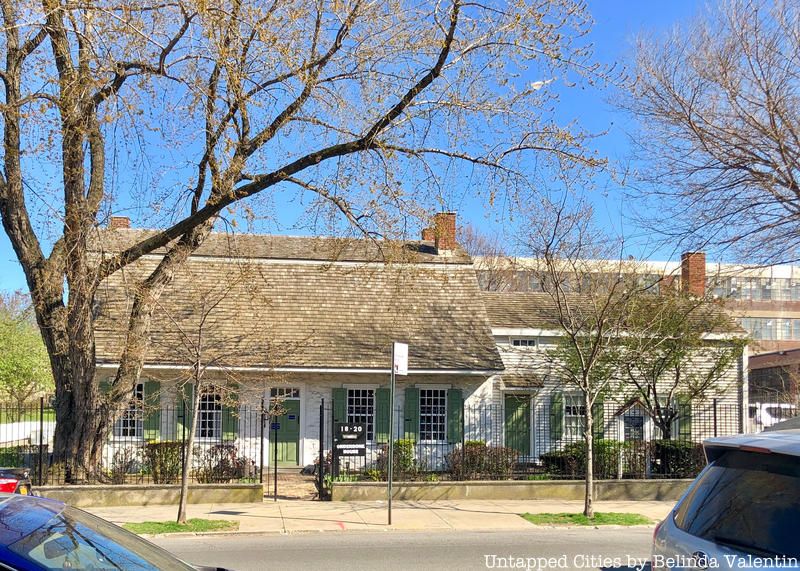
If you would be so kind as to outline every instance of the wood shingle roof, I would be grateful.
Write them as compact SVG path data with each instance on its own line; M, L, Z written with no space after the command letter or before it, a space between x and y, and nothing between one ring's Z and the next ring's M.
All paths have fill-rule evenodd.
M203 330L204 361L237 366L272 367L389 369L391 341L408 342L410 370L501 370L501 364L469 257L462 252L440 257L424 242L398 243L382 249L367 241L244 235L232 237L214 233L176 276L165 292L153 317L151 346L146 362L152 365L186 365L199 331ZM128 316L137 283L157 265L160 256L147 256L104 281L98 294L96 340L98 361L113 363L119 360ZM109 239L99 241L99 251L112 252L145 234L142 230L113 230Z

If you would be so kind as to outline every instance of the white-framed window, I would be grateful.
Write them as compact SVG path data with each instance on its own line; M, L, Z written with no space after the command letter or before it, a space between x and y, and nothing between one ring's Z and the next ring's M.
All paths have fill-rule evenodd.
M511 346L515 348L536 348L538 344L536 338L529 338L522 337L518 338L511 338Z
M128 407L116 421L114 425L113 433L115 438L122 439L143 439L143 415L144 387L144 383L138 383L135 387L130 401Z
M447 392L446 389L436 388L421 388L419 392L419 440L425 442L438 442L446 440L446 413L447 407L446 396Z
M220 393L212 388L204 389L200 397L199 407L197 421L197 437L202 439L219 440L222 434L222 399Z
M270 399L300 399L300 392L299 388L285 387L274 387L270 389Z
M584 421L586 414L586 409L582 394L572 394L566 393L564 396L564 438L570 440L576 440L581 438L584 430Z
M347 393L347 423L361 423L366 427L367 441L374 441L375 397L375 389L371 388L348 388Z

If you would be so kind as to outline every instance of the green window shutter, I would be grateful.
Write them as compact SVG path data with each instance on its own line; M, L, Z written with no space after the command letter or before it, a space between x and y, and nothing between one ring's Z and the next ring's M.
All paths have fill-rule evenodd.
M414 387L407 387L405 391L404 420L404 438L409 439L415 442L418 440L419 426L419 389Z
M144 416L143 423L144 439L149 441L154 440L158 440L159 436L161 419L160 394L160 382L147 380L144 384Z
M233 386L226 389L223 394L222 419L222 436L223 442L231 442L235 441L238 433L239 415L239 404L238 387L235 383Z
M449 444L461 443L462 438L463 414L463 394L461 389L449 389L447 392L447 439Z
M556 441L562 439L564 428L564 400L562 392L555 392L551 394L550 403L550 437L552 441Z
M390 436L391 428L389 404L389 388L378 388L375 392L375 441L379 443L388 443Z
M345 423L347 419L347 389L343 388L334 388L332 392L333 400L333 420L334 424Z
M592 407L592 418L593 438L598 439L604 439L604 401L602 395L599 395L596 399Z
M678 396L676 400L678 407L678 430L677 437L680 439L685 439L690 440L692 437L692 406L691 399L687 396Z
M186 431L185 435L187 440L191 429L194 410L193 411L194 388L193 384L186 382L180 389L178 393L177 409L175 414L177 430L176 439L180 441L183 437L183 432L184 426Z

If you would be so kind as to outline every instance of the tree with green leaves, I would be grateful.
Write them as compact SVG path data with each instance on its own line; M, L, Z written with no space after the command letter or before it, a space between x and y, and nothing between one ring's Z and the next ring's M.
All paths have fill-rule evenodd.
M679 416L690 414L690 402L708 398L720 392L724 383L730 381L729 375L747 344L747 337L719 303L669 290L659 295L640 296L631 302L626 323L626 335L620 339L625 355L622 365L627 387L635 389L634 396L661 432L661 438L670 439Z
M594 435L603 418L598 406L605 394L620 383L620 365L623 355L620 340L624 333L631 303L648 288L638 279L635 262L613 256L613 244L592 226L592 209L580 200L571 205L566 200L558 202L545 202L536 216L531 219L526 241L528 247L537 259L537 278L550 302L543 309L560 335L559 344L544 352L551 374L565 388L573 389L581 395L582 436L586 449L584 515L594 518L593 485Z
M0 402L5 403L14 403L17 413L21 413L23 407L35 397L51 392L53 388L53 379L46 349L27 300L20 294L0 296Z

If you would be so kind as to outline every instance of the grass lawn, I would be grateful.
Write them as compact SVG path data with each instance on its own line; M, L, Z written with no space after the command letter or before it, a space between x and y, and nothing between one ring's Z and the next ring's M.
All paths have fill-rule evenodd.
M639 525L645 525L653 523L651 519L639 514L610 512L604 513L596 511L594 519L590 519L582 514L568 513L549 513L531 514L529 513L521 514L521 517L534 524L541 525L579 525L584 526L607 525L620 525L624 526Z
M127 523L123 524L123 528L138 534L161 534L181 532L237 531L240 522L225 520L212 520L195 518L187 520L187 525L181 525L174 521L156 522Z

